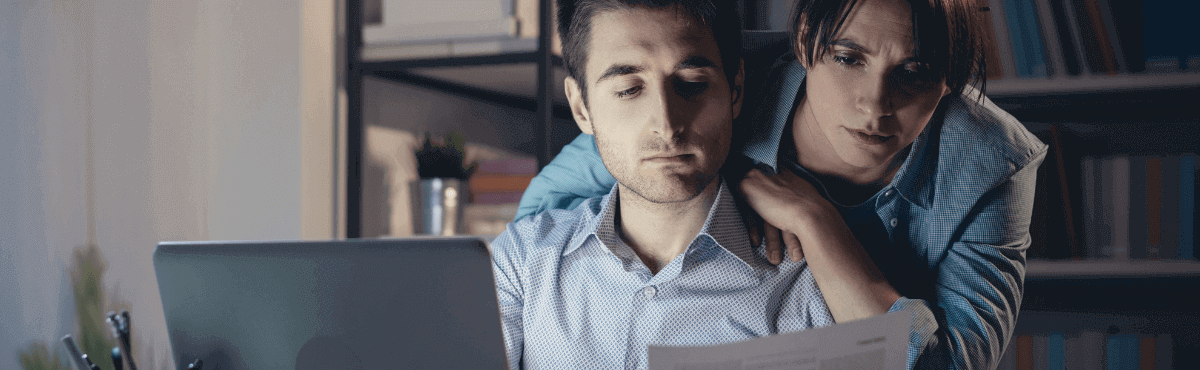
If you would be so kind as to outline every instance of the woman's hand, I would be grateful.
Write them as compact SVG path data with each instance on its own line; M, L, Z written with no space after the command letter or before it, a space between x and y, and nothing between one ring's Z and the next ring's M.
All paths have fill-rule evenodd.
M818 212L824 212L832 209L831 204L823 198L809 182L786 170L774 176L768 176L757 169L751 169L738 184L738 190L746 202L758 215L764 224L760 235L759 227L751 227L751 237L756 246L765 238L768 258L774 265L782 262L782 247L786 245L788 254L794 262L805 257L797 233L804 227L806 222L816 219Z

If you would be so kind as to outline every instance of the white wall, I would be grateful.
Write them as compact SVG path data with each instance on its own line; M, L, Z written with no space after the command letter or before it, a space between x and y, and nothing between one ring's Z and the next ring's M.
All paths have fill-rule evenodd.
M150 345L134 350L143 368L154 368L169 356L169 346L150 255L156 243L164 240L287 239L330 237L330 231L301 232L309 225L331 225L331 174L333 145L321 143L332 136L332 109L301 114L301 89L315 82L301 80L302 41L301 2L278 0L167 0L4 0L0 2L0 314L0 368L19 368L15 354L34 340L44 340L59 348L57 339L75 328L68 269L73 248L86 244L88 129L90 123L94 177L95 240L109 261L105 283L111 298L128 302L139 341ZM332 105L332 88L305 98L307 103ZM332 1L305 0L304 5L321 4L331 19ZM305 173L303 164L315 161L326 167ZM333 68L331 62L305 63L306 68ZM301 201L326 194L328 199ZM332 27L332 22L319 22L319 27ZM331 77L314 83L332 83Z

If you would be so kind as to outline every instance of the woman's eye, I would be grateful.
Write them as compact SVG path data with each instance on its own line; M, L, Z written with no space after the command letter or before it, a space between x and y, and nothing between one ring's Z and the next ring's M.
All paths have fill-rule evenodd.
M618 91L615 94L616 97L622 99L627 98L635 94L641 90L641 86L635 86L624 90Z
M839 64L846 66L852 66L860 64L860 61L856 58L850 56L842 55L833 55L832 57L833 61Z

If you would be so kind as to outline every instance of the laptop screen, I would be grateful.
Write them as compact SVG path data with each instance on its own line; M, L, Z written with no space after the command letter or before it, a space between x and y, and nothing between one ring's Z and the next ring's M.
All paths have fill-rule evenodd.
M370 369L393 368L420 369L501 369L507 365L490 260L484 241L476 238L418 238L410 239L301 242L161 242L154 254L154 263L176 365L181 368L199 358L207 369Z

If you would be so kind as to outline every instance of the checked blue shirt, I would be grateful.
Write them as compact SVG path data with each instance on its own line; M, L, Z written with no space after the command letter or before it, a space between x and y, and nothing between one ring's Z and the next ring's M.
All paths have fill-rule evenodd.
M994 369L1011 339L1021 302L1025 272L1025 253L1030 243L1029 231L1037 170L1048 149L1014 118L985 98L977 102L978 90L969 87L961 95L944 101L945 109L934 116L909 149L906 160L892 181L867 202L857 205L836 205L847 225L901 296L889 311L912 310L913 314L908 367L926 369ZM757 87L750 88L745 112L751 112L734 126L749 131L741 154L775 171L792 170L813 181L780 150L796 102L807 71L790 55L779 58ZM548 209L572 207L588 197L603 193L615 182L602 164L592 136L580 135L537 175L524 194L518 217Z
M514 222L491 244L496 284L510 369L644 369L647 365L647 345L695 346L725 343L833 324L833 319L804 260L772 266L765 258L763 247L752 247L732 196L723 182L700 232L684 251L654 275L619 236L615 221L618 188L614 185L606 196L588 199L572 210L552 210Z

